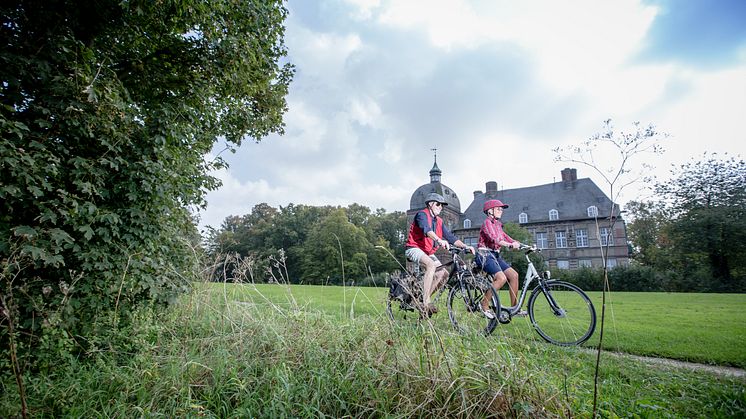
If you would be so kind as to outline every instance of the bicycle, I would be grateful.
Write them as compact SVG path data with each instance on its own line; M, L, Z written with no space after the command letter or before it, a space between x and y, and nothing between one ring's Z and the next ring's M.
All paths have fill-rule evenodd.
M448 290L447 306L450 322L456 330L462 333L480 333L484 335L490 335L498 323L497 314L490 318L482 312L481 303L487 291L491 289L489 308L492 312L497 313L500 306L498 294L489 282L482 277L475 276L466 263L459 255L463 250L454 246L449 249L452 260L436 268L436 278L438 271L451 267L447 279L438 284L432 300L435 305L447 288ZM387 303L387 312L391 321L395 323L402 323L415 320L419 321L426 317L422 305L422 288L424 272L419 272L418 266L415 274L410 273L402 278L392 278Z
M524 251L528 265L523 286L515 306L501 306L497 320L502 324L510 323L512 317L519 312L528 293L529 287L533 281L537 281L537 285L532 290L527 303L528 316L535 331L547 342L561 346L569 346L580 345L589 339L595 330L596 324L596 313L592 302L586 293L576 285L559 280L551 279L549 270L540 275L529 257L530 253L542 251L534 246L522 245L518 249Z

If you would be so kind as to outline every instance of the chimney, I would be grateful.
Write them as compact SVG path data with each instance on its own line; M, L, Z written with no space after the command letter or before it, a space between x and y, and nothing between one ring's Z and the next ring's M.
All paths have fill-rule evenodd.
M575 168L566 168L561 171L562 181L565 189L573 189L577 180L577 172Z
M479 190L476 190L473 192L474 198L475 199L480 195L483 193Z
M497 182L493 181L490 181L486 183L486 195L492 196L494 197L497 193Z

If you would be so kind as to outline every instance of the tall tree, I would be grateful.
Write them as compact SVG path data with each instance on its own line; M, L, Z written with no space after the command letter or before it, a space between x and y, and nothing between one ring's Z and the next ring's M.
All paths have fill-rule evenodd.
M329 282L334 283L339 283L343 280L347 281L360 278L366 275L367 261L366 251L370 250L372 246L366 238L364 230L349 222L346 213L342 208L333 211L319 223L312 227L305 241L304 248L303 278L305 282L320 284Z
M746 161L727 156L721 160L716 154L705 154L702 160L689 162L673 170L671 180L656 185L656 192L665 199L672 214L672 221L668 230L672 243L672 250L677 260L686 270L699 276L699 281L706 282L710 277L715 281L710 289L718 291L741 291L746 283ZM699 269L703 264L707 269L703 272Z
M234 147L246 138L257 141L271 133L282 133L287 91L294 70L290 64L280 64L286 54L283 40L286 11L281 0L213 1L119 1L71 2L31 0L10 0L0 3L0 229L0 258L3 262L1 290L4 326L16 319L16 328L32 348L42 327L64 327L72 335L83 333L93 318L114 308L124 317L133 305L146 300L167 301L187 286L195 261L184 237L195 230L187 208L202 205L205 192L219 184L207 171L223 165L221 160L205 161L204 156L221 137ZM16 335L2 334L3 346Z
M662 202L652 202L630 201L625 206L628 220L627 227L628 236L632 246L633 257L636 262L647 266L664 268L666 264L664 255L670 244L666 231L670 218Z

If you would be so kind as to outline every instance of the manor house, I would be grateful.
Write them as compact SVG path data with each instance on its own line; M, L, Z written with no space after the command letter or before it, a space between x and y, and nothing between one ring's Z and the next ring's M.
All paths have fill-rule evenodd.
M510 206L503 213L503 223L517 223L530 233L532 242L540 248L551 268L574 269L585 266L592 267L602 267L603 263L601 246L609 245L607 265L611 267L629 264L629 252L625 223L620 214L618 205L614 205L615 224L609 229L609 220L612 202L590 178L577 179L577 170L569 167L561 171L561 181L529 187L499 190L495 181L486 181L485 190L474 191L472 201L462 213L459 197L453 190L441 182L442 173L436 160L430 172L430 182L418 187L411 196L409 209L406 213L410 224L418 210L425 207L424 199L431 191L441 194L448 203L441 213L445 225L464 242L476 247L480 228L486 217L482 210L485 200L497 199Z

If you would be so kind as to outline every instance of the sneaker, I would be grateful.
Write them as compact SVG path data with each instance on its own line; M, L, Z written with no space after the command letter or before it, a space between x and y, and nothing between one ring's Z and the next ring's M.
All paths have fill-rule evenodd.
M489 309L483 309L482 312L485 317L491 320L494 319L495 319L495 314L492 310L488 308Z
M516 317L524 317L528 315L527 311L523 310L521 310L515 314L513 315Z

